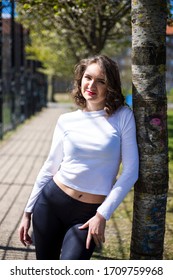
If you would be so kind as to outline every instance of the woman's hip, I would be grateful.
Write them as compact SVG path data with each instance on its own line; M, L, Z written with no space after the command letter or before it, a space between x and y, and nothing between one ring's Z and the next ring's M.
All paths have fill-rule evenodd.
M95 204L83 202L77 200L65 193L62 189L57 186L53 179L46 184L41 193L38 199L34 208L37 212L38 207L40 212L42 208L48 208L59 218L63 221L67 220L73 222L75 221L80 222L84 222L86 221L96 214L97 209L100 205L100 203Z

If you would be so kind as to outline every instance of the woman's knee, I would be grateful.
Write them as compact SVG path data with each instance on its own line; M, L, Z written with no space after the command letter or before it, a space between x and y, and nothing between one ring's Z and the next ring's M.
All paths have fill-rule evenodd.
M67 231L63 241L62 247L61 258L63 260L85 260L90 259L95 247L95 244L93 240L92 241L89 249L86 249L86 242L88 231L88 229L79 229L79 226L83 225L81 224L77 224L73 226Z

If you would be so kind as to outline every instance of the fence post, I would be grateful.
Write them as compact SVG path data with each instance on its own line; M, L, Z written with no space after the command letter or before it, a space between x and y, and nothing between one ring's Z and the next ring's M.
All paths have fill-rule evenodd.
M16 98L15 89L15 29L14 12L15 7L14 2L14 0L11 0L11 100L12 104L11 105L12 123L12 127L15 128L16 126L16 104L15 96Z
M25 107L26 103L25 88L25 80L24 57L24 30L22 25L20 23L20 121L23 122L25 120L26 116L26 112Z
M3 100L2 83L2 1L0 1L0 139L4 138L3 137Z

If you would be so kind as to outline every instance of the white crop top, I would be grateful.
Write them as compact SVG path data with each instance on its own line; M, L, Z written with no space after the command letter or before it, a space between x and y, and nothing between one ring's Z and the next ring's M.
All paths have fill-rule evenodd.
M136 141L136 134L135 123L133 113L130 108L125 106L118 109L112 116L108 117L104 110L88 112L84 112L79 109L76 111L63 114L59 117L54 133L51 148L48 157L38 175L29 199L25 209L26 212L32 212L35 203L42 189L51 178L57 173L58 180L69 187L77 190L94 194L106 195L107 196L103 203L98 207L97 211L108 220L114 211L124 198L138 178L138 165L139 165L137 144ZM121 161L123 168L121 175L116 179Z

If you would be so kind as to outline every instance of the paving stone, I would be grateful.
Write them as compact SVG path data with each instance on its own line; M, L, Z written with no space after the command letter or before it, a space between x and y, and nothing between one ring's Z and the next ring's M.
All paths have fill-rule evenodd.
M71 110L70 106L63 107L50 104L49 106L24 124L14 132L10 138L0 145L0 170L1 168L0 177L0 260L35 260L35 249L34 244L28 248L24 247L19 240L18 233L18 229L25 206L34 184L35 179L47 156L49 151L55 126L59 115ZM30 233L32 234L32 227L31 225Z

